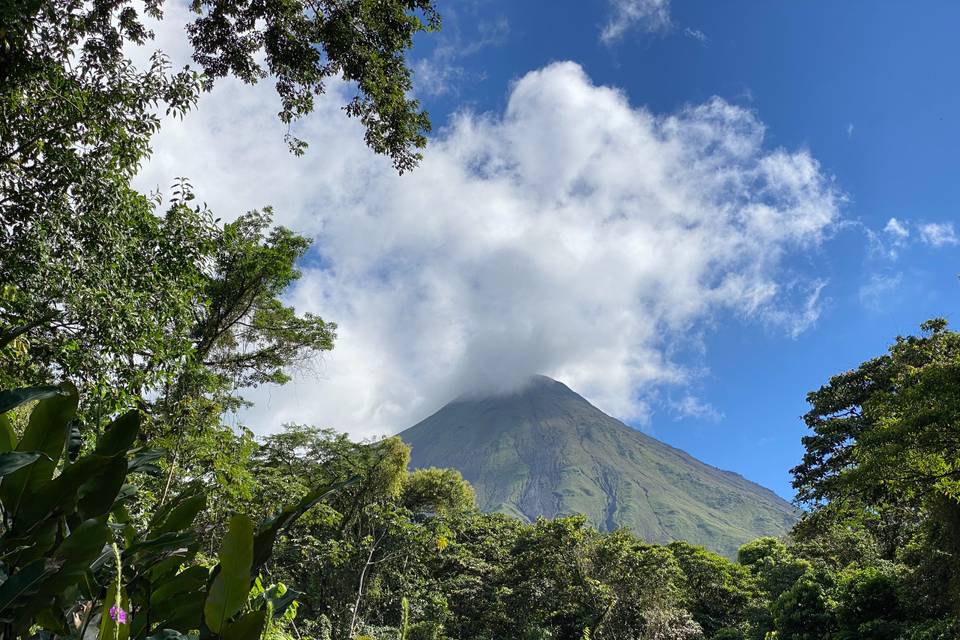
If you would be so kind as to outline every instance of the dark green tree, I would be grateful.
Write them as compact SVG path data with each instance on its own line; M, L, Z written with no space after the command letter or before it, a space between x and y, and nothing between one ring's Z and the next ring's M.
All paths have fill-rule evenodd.
M822 570L814 570L805 574L773 603L771 610L778 640L830 640L837 629L836 608L837 604L834 595L836 584L835 577L829 572Z
M798 496L815 507L828 508L843 518L854 517L873 531L885 556L892 560L897 552L912 543L924 546L926 557L938 557L937 563L949 565L947 583L940 586L944 607L957 608L960 596L960 498L960 334L948 330L944 320L932 320L922 325L923 335L898 338L887 354L869 361L854 370L833 377L827 385L807 396L812 408L804 418L813 433L802 438L806 451L802 463L793 470Z
M905 613L901 600L902 580L892 565L882 566L873 566L852 573L842 579L838 591L837 617L839 630L837 636L838 640L896 640L901 637L904 630Z
M708 638L723 630L738 630L746 633L759 594L753 577L745 567L700 547L684 542L674 542L669 545L669 549L676 559L684 574L684 597L682 601Z

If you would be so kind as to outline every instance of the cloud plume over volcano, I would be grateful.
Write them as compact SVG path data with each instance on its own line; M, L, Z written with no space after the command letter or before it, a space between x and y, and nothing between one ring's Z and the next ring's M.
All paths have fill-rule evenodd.
M218 215L227 218L262 204L274 204L279 222L316 238L302 280L289 297L299 310L317 312L340 326L336 350L286 387L256 390L257 412L245 419L258 430L273 429L287 421L312 422L366 435L403 429L457 394L504 390L521 384L534 372L563 380L623 419L645 419L651 408L635 390L685 382L692 373L672 357L672 345L696 333L720 312L795 334L816 321L821 282L792 273L785 265L789 255L815 248L839 216L841 196L808 152L765 147L764 126L754 113L718 98L662 116L633 105L616 89L594 85L579 65L563 61L526 74L512 86L503 114L460 112L433 138L421 166L409 175L395 176L388 162L367 152L357 126L342 117L337 86L297 133L313 143L304 159L287 155L269 87L241 88L224 82L181 125L168 127L156 138L154 159L139 178L143 188L162 186L185 174ZM264 131L277 133L274 140L264 144Z

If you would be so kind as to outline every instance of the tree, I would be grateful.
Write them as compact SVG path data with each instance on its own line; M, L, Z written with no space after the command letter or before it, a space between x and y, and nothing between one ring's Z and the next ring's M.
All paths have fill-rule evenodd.
M0 358L4 358L4 383L8 385L37 384L69 376L85 391L87 408L94 406L105 415L175 374L186 356L195 305L199 304L205 281L204 262L216 241L216 231L209 216L177 198L163 216L156 216L148 199L124 188L121 201L102 205L112 223L104 223L100 215L90 212L58 218L54 229L35 223L0 238L0 279L7 284L0 291Z
M473 488L462 477L459 471L452 469L429 468L416 470L404 476L402 488L402 504L413 513L444 514L456 514L470 511L476 508Z
M408 597L416 617L423 615L424 596L422 588L430 557L440 551L437 521L416 521L414 514L402 505L410 449L395 437L368 444L354 443L344 436L328 430L290 425L281 433L266 437L260 449L254 454L251 472L256 480L255 494L249 505L268 510L283 495L305 492L308 483L333 475L347 473L358 476L358 482L315 511L307 514L278 546L271 572L286 582L303 586L305 593L303 599L306 615L316 618L323 614L329 621L333 638L352 638L366 625L397 624L401 597Z
M146 45L153 37L141 15L162 20L163 0L145 0L141 12L131 0L100 0L81 4L65 0L32 0L3 4L4 29L0 34L5 54L0 64L0 87L10 120L5 119L3 160L23 167L62 164L63 157L45 158L52 149L61 149L77 160L111 159L106 167L130 172L148 151L149 136L160 124L152 108L160 103L179 115L194 104L200 87L210 89L215 80L232 74L249 83L273 76L281 102L280 119L288 124L312 111L314 95L322 94L329 78L339 76L356 85L357 95L344 107L348 114L360 118L367 130L366 141L376 152L389 154L400 171L413 167L419 158L415 150L424 146L430 123L416 101L407 97L412 84L404 55L417 33L439 28L439 17L430 0L405 0L337 2L333 0L257 3L246 0L194 0L189 7L197 17L186 27L202 77L188 68L172 73L162 52L155 55L148 71L138 71L126 56L125 45ZM289 137L294 150L302 150L303 142Z
M836 601L834 597L835 579L831 573L821 570L815 570L805 574L776 600L771 608L778 640L829 640L836 629Z
M195 477L218 467L228 473L220 482L227 490L237 486L240 472L250 451L251 438L241 430L239 442L230 443L230 430L221 426L221 415L246 404L241 395L244 389L269 383L284 384L289 380L289 369L312 360L318 353L332 349L336 325L310 313L300 315L280 297L302 275L295 265L309 247L309 240L283 227L271 227L271 210L249 212L221 229L206 256L207 267L202 288L192 302L192 326L183 337L185 354L175 375L167 378L153 405L158 419L150 436L169 450L167 479L161 491L161 503L176 483L177 476ZM223 454L233 451L237 454L230 458Z
M836 637L840 640L895 640L901 637L903 630L904 613L901 601L901 580L892 566L888 565L883 567L873 566L852 573L842 578L839 589L837 615L839 631Z
M869 361L852 371L833 377L827 385L807 396L812 408L803 418L814 433L802 438L806 451L802 463L792 471L799 497L817 507L828 503L837 511L861 513L866 523L877 522L898 549L914 538L922 537L930 555L937 555L952 567L951 575L960 577L960 334L948 330L946 321L937 319L922 324L922 336L898 337L888 354ZM960 602L960 578L953 577L942 591L954 603Z
M451 638L473 639L501 637L505 629L511 629L516 613L507 603L513 592L507 585L507 577L511 574L514 557L513 552L520 536L527 527L517 519L501 514L468 514L463 517L445 520L450 531L433 573L433 578L448 604L450 615L445 624Z
M344 108L363 122L369 147L390 156L400 172L415 166L430 123L415 100L409 99L410 73L404 57L416 33L437 28L440 20L430 0L298 0L264 3L241 0L197 0L190 5L196 17L187 29L201 74L187 67L175 71L161 51L140 69L126 55L133 45L147 46L153 37L144 18L162 19L163 0L92 0L28 0L0 5L0 248L0 350L5 365L15 364L20 384L69 375L93 381L83 398L103 404L97 394L146 393L160 370L178 366L185 358L185 344L180 338L202 280L208 237L214 230L209 212L187 205L194 197L185 183L180 183L167 216L155 219L156 201L132 190L130 180L150 152L150 139L160 126L160 113L181 117L218 78L233 74L250 83L272 75L281 99L280 118L289 124L309 113L329 78L339 76L356 84L357 94ZM332 337L331 329L306 318L294 319L283 306L261 304L247 335L261 333L266 326L281 326L322 343ZM277 362L292 355L275 344L257 355L258 377L280 377ZM220 373L235 371L234 363L220 361ZM293 150L302 152L304 143L289 135ZM118 407L125 399L111 398Z
M591 556L591 576L610 589L611 601L600 622L594 626L592 636L599 640L629 637L655 637L690 616L683 608L683 600L686 594L684 573L674 554L666 547L647 544L625 530L618 530L602 536L596 543Z
M757 585L770 600L774 600L793 585L799 577L811 569L810 563L804 559L796 557L781 540L771 537L760 537L742 546L738 552L738 562L752 573L757 581Z
M758 595L753 578L745 567L700 547L678 541L670 544L669 548L684 573L684 604L708 638L723 630L739 629L745 631Z
M509 612L523 611L525 615L514 617L511 625L500 632L497 637L520 637L542 630L548 630L557 638L580 638L586 629L596 629L612 601L609 588L591 576L589 571L590 553L596 532L588 525L585 516L572 516L548 520L540 518L533 526L522 531L511 553L513 561L504 577L505 585L509 590L504 603Z
M336 325L309 313L299 317L294 308L283 304L279 297L302 275L295 265L309 247L309 240L283 227L271 227L272 209L253 211L226 225L212 255L212 276L206 280L204 296L194 309L195 322L192 331L192 358L219 378L219 387L230 389L253 387L266 383L283 384L290 379L286 369L310 359L318 352L333 349Z

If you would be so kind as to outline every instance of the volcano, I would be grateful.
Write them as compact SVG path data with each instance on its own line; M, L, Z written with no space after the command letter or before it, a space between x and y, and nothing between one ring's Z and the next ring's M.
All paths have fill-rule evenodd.
M411 468L443 467L457 469L475 488L478 506L485 511L506 513L526 521L580 513L602 531L626 527L647 541L661 543L684 539L732 558L741 544L762 535L782 536L798 518L798 510L769 490L735 473L712 467L605 414L561 382L537 375L519 392L482 398L461 398L450 403L426 419L398 434L411 448Z

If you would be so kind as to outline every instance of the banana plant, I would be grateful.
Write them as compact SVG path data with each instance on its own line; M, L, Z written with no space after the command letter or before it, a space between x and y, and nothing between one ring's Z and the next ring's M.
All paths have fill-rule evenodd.
M292 590L262 590L256 599L249 596L280 532L321 500L353 482L355 478L319 487L257 528L246 515L233 515L221 545L217 563L212 569L195 562L199 546L193 530L194 519L207 504L201 487L190 487L155 512L142 532L134 526L127 507L137 493L128 476L153 471L162 452L135 446L142 416L137 410L120 415L106 428L89 453L81 456L82 443L74 422L79 396L74 386L67 384L0 392L0 592L0 636L4 640L33 637L42 640L65 638L112 640L181 640L190 635L199 639L258 640L272 617L284 615L296 596ZM7 413L28 402L36 402L22 435L18 438Z

